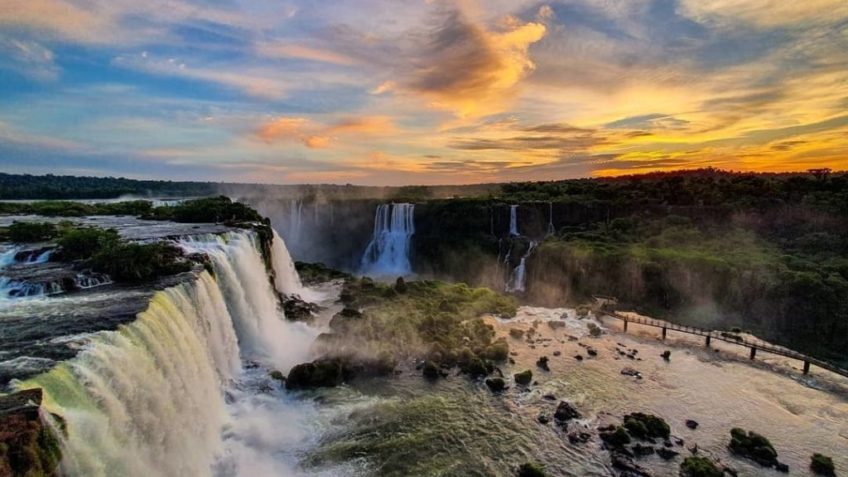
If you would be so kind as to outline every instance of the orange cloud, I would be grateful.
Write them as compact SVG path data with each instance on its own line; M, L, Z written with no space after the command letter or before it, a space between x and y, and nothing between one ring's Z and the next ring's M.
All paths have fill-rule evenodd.
M310 47L302 45L290 43L262 43L258 45L257 50L263 56L274 58L294 58L335 64L344 65L350 65L355 62L351 58L329 50Z
M362 116L345 118L329 125L318 124L307 118L293 117L280 117L261 125L256 131L256 135L267 143L288 140L300 141L306 147L316 149L329 147L339 137L355 135L366 135L377 136L387 134L396 130L390 118L382 116Z

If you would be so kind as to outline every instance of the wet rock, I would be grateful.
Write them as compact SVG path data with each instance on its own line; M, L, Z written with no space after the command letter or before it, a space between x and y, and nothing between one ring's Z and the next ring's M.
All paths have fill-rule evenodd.
M829 477L834 477L836 474L834 464L832 458L815 452L811 457L810 469L818 475Z
M568 434L569 443L574 444L582 444L588 442L591 438L591 434L584 432L572 432Z
M628 456L620 452L613 452L611 455L611 462L613 467L618 470L622 471L622 475L645 477L650 477L651 474L644 468L636 463Z
M441 374L438 366L433 362L428 360L424 362L422 369L422 375L426 378L430 380L435 380L439 378Z
M661 354L661 357L666 361L670 361L670 359L671 351L667 350Z
M556 400L556 396L554 394L550 394L550 393L542 396L544 400L554 401Z
M579 361L583 361L583 356L578 354L574 356L575 360Z
M587 354L592 357L596 357L598 354L597 350L592 347L587 347L586 350Z
M519 373L514 374L514 379L517 384L525 386L529 385L532 380L532 370L526 370Z
M484 351L483 350L482 356L486 359L498 362L503 362L508 358L509 352L509 347L505 339L502 338L488 345Z
M664 460L669 460L679 455L679 453L669 449L665 448L657 448L656 451L657 455L663 459Z
M293 295L294 296L283 298L283 308L286 319L290 321L311 321L316 313L320 310L319 306L309 302L302 300L299 296Z
M631 440L629 435L623 427L618 426L610 430L603 431L598 435L606 445L611 448L620 448L627 444L629 444Z
M408 289L407 285L404 280L403 277L398 277L394 286L394 290L399 294L401 294L406 293Z
M491 391L496 393L501 392L506 388L506 382L501 378L497 377L495 378L489 378L485 380L485 384L488 386Z
M561 352L559 351L554 351L552 355L556 357L561 356Z
M269 373L269 377L270 377L285 384L286 378L279 370L274 370Z
M603 331L599 326L592 322L588 322L587 325L588 330L589 328L590 336L597 338L603 333Z
M338 359L323 359L308 363L298 364L291 369L286 380L286 389L312 389L322 387L331 387L339 385L344 381L345 370L342 361Z
M654 447L648 445L644 445L640 443L636 443L631 447L631 451L636 457L641 457L654 454L655 450Z
M731 440L728 446L732 453L750 459L765 467L776 467L779 463L777 459L777 453L767 438L752 431L748 431L738 428L731 429Z
M579 412L569 403L565 401L560 401L557 407L553 418L559 422L566 422L573 419L579 419L581 416Z
M42 399L42 390L38 388L18 392L0 397L0 476L57 476L61 453L60 443L51 426L43 421L40 410ZM53 415L62 430L65 423L59 416Z
M548 365L548 360L547 356L543 356L538 359L536 363L537 367L546 371L550 371L550 369Z
M784 473L788 473L789 471L789 467L786 463L777 462L775 465L775 469L780 472Z
M694 430L698 428L699 424L697 421L689 419L685 423L687 428Z
M524 335L524 331L520 329L514 328L513 328L509 330L509 334L511 338L517 339L521 339Z
M516 472L516 477L545 477L546 475L543 467L537 464L531 463L525 463L518 468Z
M555 330L563 328L567 325L565 321L548 321L547 323L549 327L553 330Z
M537 417L537 421L542 424L547 424L551 421L550 416L544 413L540 413Z
M634 377L638 379L642 379L642 377L641 373L633 368L629 367L626 367L621 370L621 374L623 375L630 376Z

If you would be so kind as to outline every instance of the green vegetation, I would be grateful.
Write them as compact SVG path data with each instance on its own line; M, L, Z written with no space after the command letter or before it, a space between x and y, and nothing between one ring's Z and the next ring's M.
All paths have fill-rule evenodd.
M525 463L520 466L517 471L516 476L519 477L545 477L544 467L538 464L532 463Z
M815 473L822 476L831 477L835 476L835 467L832 458L815 452L811 457L810 469Z
M739 428L733 428L731 431L731 440L728 447L733 453L750 459L763 466L772 467L778 465L777 457L777 453L768 439L752 431L747 432Z
M20 203L0 202L0 214L13 214L17 215L30 214L55 217L74 217L104 215L123 215L138 216L150 213L152 206L151 202L143 200L128 201L105 203L95 203L91 204L78 202L62 201L43 201L27 203Z
M532 380L533 375L531 370L525 370L525 371L514 374L514 379L517 384L526 386L530 384Z
M325 358L342 357L355 363L362 361L363 357L388 356L395 360L410 358L428 360L427 374L434 378L439 376L438 368L458 367L462 372L472 376L485 376L493 370L492 362L504 361L508 358L509 348L505 340L494 340L494 329L483 321L480 315L489 314L513 316L518 306L514 299L483 288L475 289L463 284L451 284L434 281L415 281L403 283L404 293L397 292L398 284L392 285L375 282L368 278L347 280L340 296L346 307L331 320L330 325L333 333L323 335L319 340L325 347Z
M104 178L48 175L42 176L7 174L0 174L0 199L93 199L114 198L129 195L168 197L204 196L213 194L217 188L216 184L197 182L143 181L121 178Z
M253 222L264 222L263 217L252 208L244 204L232 200L224 196L220 196L186 201L176 205L156 207L146 214L142 215L142 218L156 220L167 220L186 223L216 223L225 222L230 223Z
M685 458L680 467L680 475L683 477L721 477L725 474L717 465L708 458L697 456L692 456Z
M301 279L304 284L309 285L323 283L333 280L340 279L348 279L353 277L350 274L332 269L321 263L315 263L295 262L295 266Z
M629 434L636 438L643 439L655 438L668 439L670 435L670 428L666 422L661 418L653 415L641 413L632 413L624 417L624 424Z
M57 242L60 248L59 256L64 260L84 260L93 270L109 275L114 281L136 283L153 280L159 277L184 272L191 269L191 264L182 258L182 251L176 246L166 243L134 243L123 241L115 230L106 230L90 227L70 228L63 231Z
M52 224L48 223L22 222L15 221L5 231L6 238L15 243L37 242L52 239L57 233L56 227Z

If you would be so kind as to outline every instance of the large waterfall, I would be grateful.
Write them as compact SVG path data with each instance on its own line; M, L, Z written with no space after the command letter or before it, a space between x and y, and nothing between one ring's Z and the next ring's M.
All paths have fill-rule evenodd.
M361 261L361 270L363 274L386 277L410 275L411 271L411 265L409 257L411 238L414 233L414 204L404 203L380 204L376 210L373 234L370 242L366 248Z
M186 250L206 253L212 260L214 276L204 271L195 280L155 293L147 310L139 314L136 320L113 331L99 332L75 358L20 385L45 388L49 409L65 417L68 433L64 446L63 472L72 476L198 476L219 475L251 475L255 469L250 450L255 434L277 433L295 424L293 416L276 413L256 419L241 415L257 406L238 403L247 371L241 368L241 358L260 363L264 369L278 369L286 373L291 366L308 358L308 347L317 332L304 325L285 321L267 274L256 239L252 232L235 232L223 236L209 235L180 241ZM294 466L278 464L264 466L279 475L295 475ZM227 433L234 413L252 424L249 429L234 427ZM278 253L283 246L281 241L274 246ZM258 376L268 382L266 370ZM278 278L288 272L277 270Z

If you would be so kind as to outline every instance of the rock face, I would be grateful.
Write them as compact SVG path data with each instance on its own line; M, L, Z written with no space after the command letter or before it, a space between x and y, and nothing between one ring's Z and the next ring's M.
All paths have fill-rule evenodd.
M392 373L396 364L391 358L383 356L372 358L331 357L319 359L309 363L303 363L293 367L286 378L285 383L287 389L313 389L323 387L331 387L339 385L356 377L379 376L385 376Z
M296 295L289 297L281 297L285 316L289 321L311 321L315 313L316 313L320 310L319 306L305 301Z
M58 466L61 456L59 442L53 431L41 418L39 410L42 399L42 389L32 389L0 397L0 477L52 477L58 475Z
M485 380L485 384L488 386L491 391L496 393L503 391L506 387L505 381L502 378L496 377L494 378L489 378Z

